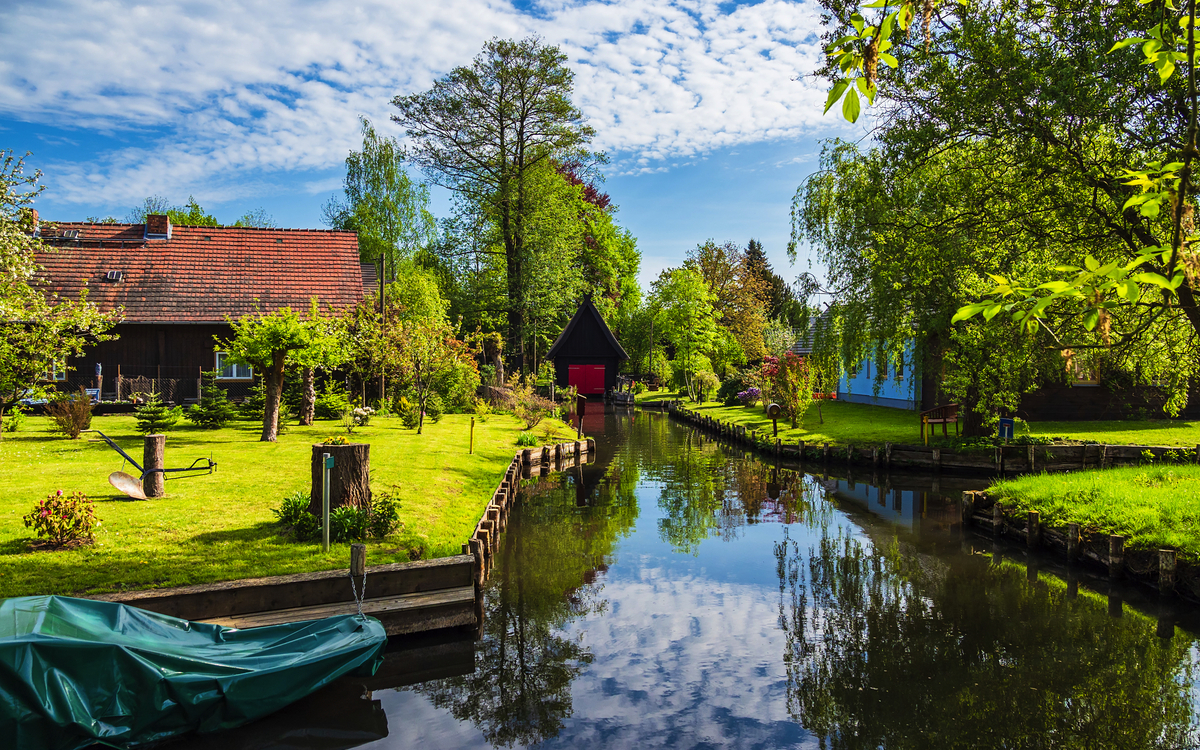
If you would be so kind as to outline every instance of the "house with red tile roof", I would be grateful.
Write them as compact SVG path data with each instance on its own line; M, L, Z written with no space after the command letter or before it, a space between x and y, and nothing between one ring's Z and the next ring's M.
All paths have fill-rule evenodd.
M116 327L117 340L99 343L54 376L75 386L103 387L104 398L123 397L152 379L165 398L179 403L196 396L199 372L216 369L235 396L244 393L253 376L247 368L230 364L215 348L216 340L233 336L228 320L253 312L272 312L285 307L306 311L315 297L323 309L351 308L364 298L364 283L374 283L374 266L360 266L357 236L352 231L173 226L166 215L150 215L144 224L97 224L72 222L36 225L45 248L37 257L46 292L74 298L82 291L103 310L124 309L124 321Z

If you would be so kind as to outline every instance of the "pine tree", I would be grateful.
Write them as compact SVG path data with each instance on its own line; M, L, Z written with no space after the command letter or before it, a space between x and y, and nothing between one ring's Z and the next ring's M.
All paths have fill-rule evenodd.
M182 415L182 408L170 408L163 404L158 393L150 393L147 397L146 402L138 407L135 411L135 416L137 420L136 429L143 434L157 434L171 429Z
M236 411L228 398L225 390L216 383L217 371L202 372L201 392L198 403L191 407L187 414L188 420L200 427L217 429L222 427L234 417Z

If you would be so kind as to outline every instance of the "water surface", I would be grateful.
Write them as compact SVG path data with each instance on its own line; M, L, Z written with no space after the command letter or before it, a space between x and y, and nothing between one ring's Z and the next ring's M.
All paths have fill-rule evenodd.
M270 720L204 742L214 747L397 748L581 747L778 748L1184 748L1197 746L1196 655L1191 630L1176 626L1182 616L1123 588L1109 593L1104 582L962 533L956 518L956 494L982 484L953 478L849 475L832 467L773 466L654 413L617 412L589 415L586 429L598 439L597 462L527 482L510 520L487 592L481 640L442 635L396 642L380 675L368 681L344 680Z

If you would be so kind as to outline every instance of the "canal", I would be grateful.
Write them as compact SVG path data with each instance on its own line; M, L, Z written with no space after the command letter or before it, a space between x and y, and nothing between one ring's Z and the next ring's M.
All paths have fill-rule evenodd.
M777 466L706 437L657 413L610 410L589 416L584 428L598 440L595 463L527 481L511 517L486 593L484 622L477 638L443 634L395 642L380 673L369 680L342 680L276 716L234 732L179 743L188 747L402 748L581 747L764 748L1191 748L1198 744L1195 615L1122 587L962 532L957 523L957 498L963 489L981 489L987 481L913 476L851 475L834 467Z

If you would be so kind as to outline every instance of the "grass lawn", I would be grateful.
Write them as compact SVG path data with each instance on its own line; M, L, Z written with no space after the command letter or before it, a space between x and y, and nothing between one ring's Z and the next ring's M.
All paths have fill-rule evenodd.
M1173 548L1191 562L1200 561L1200 467L1188 465L1129 467L1064 474L1033 475L997 481L990 492L1002 498L1002 502L1021 511L1038 510L1044 525L1060 527L1070 522L1079 523L1082 531L1127 535L1126 547L1137 549Z
M809 443L854 444L882 444L886 442L916 444L920 442L920 425L915 412L900 409L839 401L822 401L820 413L815 402L809 409L800 427L793 430L785 419L779 421L779 437L789 443L803 439ZM1031 422L1029 435L1110 444L1131 444L1194 447L1200 443L1200 422L1168 420L1121 421ZM770 434L771 422L760 407L724 406L714 401L699 405L684 403L686 407L716 418ZM953 439L954 429L950 424L949 433ZM939 428L935 437L942 436Z
M349 544L333 545L326 555L317 543L300 543L280 536L271 511L288 493L309 489L311 445L341 431L340 422L319 422L313 427L290 426L275 444L258 442L261 425L241 420L215 432L182 424L167 435L166 467L181 467L209 454L219 464L214 475L167 479L166 497L135 502L115 492L107 481L108 474L122 468L122 458L101 441L67 439L49 433L49 418L29 418L17 433L5 433L0 443L0 471L7 489L0 499L0 597L36 594L96 592L170 586L347 567ZM371 443L372 491L395 489L400 498L403 529L386 539L369 541L368 563L375 564L458 554L517 448L518 420L508 415L494 415L485 423L476 423L474 455L468 454L470 415L447 415L437 424L426 423L423 436L402 428L398 418L376 418L369 426L356 429L350 440ZM94 500L100 523L94 546L56 552L28 551L33 535L21 519L37 501L58 489L82 491ZM130 415L93 418L93 428L103 431L140 462L143 442ZM555 419L555 437L574 433ZM539 425L535 431L540 440L546 427Z

